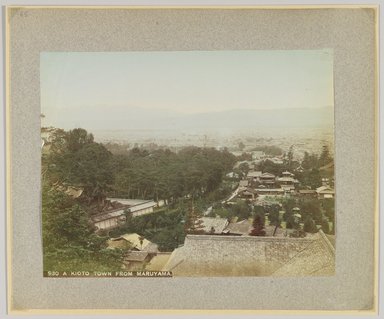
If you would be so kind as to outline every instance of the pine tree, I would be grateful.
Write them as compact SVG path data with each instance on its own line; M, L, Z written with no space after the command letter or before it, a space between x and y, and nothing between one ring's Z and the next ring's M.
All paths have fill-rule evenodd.
M293 159L294 153L294 148L292 144L289 149L288 153L286 153L285 163L286 169L291 170L292 168Z
M305 221L304 224L303 229L304 231L309 233L313 233L317 232L317 228L315 223L313 219L311 219L313 218L308 216Z
M203 234L204 232L204 227L202 219L201 220L202 215L199 211L195 209L193 199L191 203L191 208L188 214L187 215L187 220L185 224L185 230L187 234Z
M327 234L331 233L330 232L330 229L328 220L325 217L322 221L321 226L322 231Z
M261 215L257 214L258 215L255 215L252 226L253 226L253 228L250 233L249 235L254 236L265 236L266 234L264 227L264 220Z
M319 161L320 167L326 165L332 161L328 147L329 146L324 145L322 148L322 152L319 158Z
M310 162L310 157L308 152L306 151L305 151L302 163L301 164L304 169L309 169L311 167Z

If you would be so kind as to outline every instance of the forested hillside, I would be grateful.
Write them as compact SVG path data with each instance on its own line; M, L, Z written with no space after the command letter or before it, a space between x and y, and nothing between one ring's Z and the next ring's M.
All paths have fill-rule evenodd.
M218 151L212 148L187 147L176 153L164 148L152 151L136 148L113 154L103 145L94 141L94 136L83 129L66 130L55 129L45 143L42 154L42 171L43 233L45 264L45 269L69 269L73 266L87 265L88 269L102 269L118 267L122 252L107 250L105 234L95 234L93 226L89 221L91 216L102 211L107 197L150 199L167 203L171 214L176 209L179 214L177 218L163 218L165 222L156 226L159 231L151 237L165 238L164 248L173 249L168 239L174 233L168 232L186 216L189 207L187 202L193 199L197 202L207 196L221 198L223 177L233 167L236 157L226 151ZM69 187L81 190L81 196L70 196L67 191ZM183 229L179 227L178 236L182 240L184 236ZM127 225L134 230L138 227ZM161 232L162 226L167 232Z

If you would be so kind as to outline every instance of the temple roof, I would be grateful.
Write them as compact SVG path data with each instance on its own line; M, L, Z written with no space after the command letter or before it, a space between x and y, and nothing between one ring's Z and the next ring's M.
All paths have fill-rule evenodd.
M187 235L184 246L177 248L172 254L166 265L162 270L172 271L174 276L281 276L293 274L304 275L327 275L334 272L335 257L332 246L321 231L317 234L303 238L277 237L240 236L196 235Z

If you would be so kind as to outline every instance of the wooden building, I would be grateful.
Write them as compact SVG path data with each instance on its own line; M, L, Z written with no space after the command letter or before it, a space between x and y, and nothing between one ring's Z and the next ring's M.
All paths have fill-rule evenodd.
M114 210L113 210L92 216L91 219L95 227L99 230L109 230L117 227L120 225L125 223L126 221L125 209L123 208L119 208Z

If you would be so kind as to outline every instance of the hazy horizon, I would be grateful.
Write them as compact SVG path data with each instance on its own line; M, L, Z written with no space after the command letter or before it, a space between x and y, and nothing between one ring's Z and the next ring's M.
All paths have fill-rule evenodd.
M312 110L314 115L321 111L327 125L333 121L333 54L331 50L220 51L125 52L41 52L41 109L45 117L42 121L42 126L53 126L68 129L82 127L91 130L136 129L191 126L196 125L220 126L231 124L235 130L241 123L234 124L224 118L224 114L233 113L264 114L273 113L279 125L285 125L284 118L289 110L300 115L300 110ZM301 125L302 120L299 115L295 121L291 116L289 126ZM314 120L316 125L321 123L322 117ZM309 111L304 120L312 119ZM243 121L242 116L235 116L237 121ZM214 115L222 118L216 123ZM264 124L259 118L258 125ZM280 112L283 118L278 119Z

